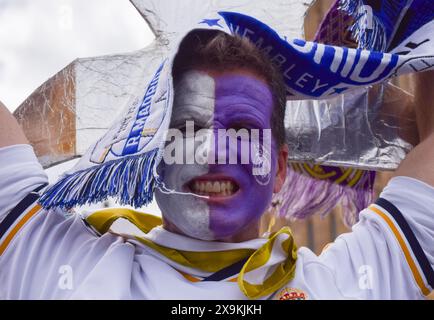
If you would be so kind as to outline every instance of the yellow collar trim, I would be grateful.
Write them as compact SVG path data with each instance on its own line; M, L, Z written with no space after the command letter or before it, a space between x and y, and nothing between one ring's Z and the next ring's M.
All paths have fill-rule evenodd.
M135 237L138 241L174 262L184 266L212 273L220 270L245 258L250 257L244 265L238 276L238 284L242 292L249 298L253 299L265 296L271 294L286 284L294 277L297 255L297 251L291 231L288 227L284 227L278 232L271 235L266 243L256 250L251 248L241 249L235 249L219 251L205 251L201 252L195 251L180 250L160 245L155 243L148 239L141 237ZM129 209L121 208L111 208L97 211L87 217L86 221L96 229L101 234L107 232L115 221L120 218L128 220L145 233L162 224L161 218ZM265 274L273 267L274 271L260 283L252 283L248 281L249 276L249 272L259 272ZM287 257L277 265L266 265L270 258L276 251L283 252ZM277 246L278 249L272 249Z

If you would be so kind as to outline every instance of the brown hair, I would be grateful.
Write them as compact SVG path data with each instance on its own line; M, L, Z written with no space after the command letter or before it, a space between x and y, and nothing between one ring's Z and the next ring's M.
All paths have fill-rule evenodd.
M279 147L285 142L284 119L286 100L286 96L285 85L280 71L270 60L267 55L255 46L250 40L237 35L233 36L220 31L206 30L194 30L187 35L183 40L180 45L178 53L175 58L173 68L174 83L185 72L195 68L203 68L218 71L228 71L236 68L245 69L252 72L265 80L270 87L273 97L274 106L271 118L271 127L273 135Z

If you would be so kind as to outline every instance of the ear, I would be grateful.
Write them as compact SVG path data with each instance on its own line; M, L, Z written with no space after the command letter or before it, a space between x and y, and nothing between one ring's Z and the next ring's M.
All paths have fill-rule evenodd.
M278 193L282 188L285 181L286 176L287 172L287 162L289 151L288 147L285 143L279 148L277 162L278 167L276 172L276 176L273 191L274 193Z

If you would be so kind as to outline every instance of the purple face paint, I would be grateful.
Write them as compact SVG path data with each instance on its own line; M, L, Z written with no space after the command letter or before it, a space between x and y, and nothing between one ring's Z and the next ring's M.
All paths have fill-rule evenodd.
M271 144L271 166L270 179L267 184L260 183L253 173L253 158L246 164L241 164L241 147L237 147L238 164L209 164L209 174L214 176L229 177L237 183L239 190L232 196L224 201L209 201L210 215L210 229L218 240L236 234L254 221L258 221L271 202L277 166L277 147L273 138ZM215 83L215 106L213 126L216 139L214 146L218 146L218 129L267 129L271 129L271 116L273 109L273 101L271 92L268 86L263 82L250 75L230 74L225 74L214 77ZM225 153L229 155L229 150Z

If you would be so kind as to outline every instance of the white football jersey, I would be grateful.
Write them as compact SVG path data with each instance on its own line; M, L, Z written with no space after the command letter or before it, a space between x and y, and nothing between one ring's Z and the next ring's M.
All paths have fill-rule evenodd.
M23 211L12 210L24 198L38 187L47 183L47 178L30 145L15 145L0 149L0 299L247 299L233 279L218 281L200 281L209 274L171 262L167 257L156 252L133 237L123 236L108 232L101 235L95 232L82 215L57 209L46 211L34 203ZM425 299L434 287L434 188L420 181L407 177L395 177L390 181L377 202L360 213L360 220L349 233L341 235L319 257L307 248L299 248L294 278L278 290L261 299ZM145 236L149 241L176 250L188 249L199 252L246 248L258 249L268 240L260 238L240 243L208 242L190 238L169 232L160 227L155 227Z

